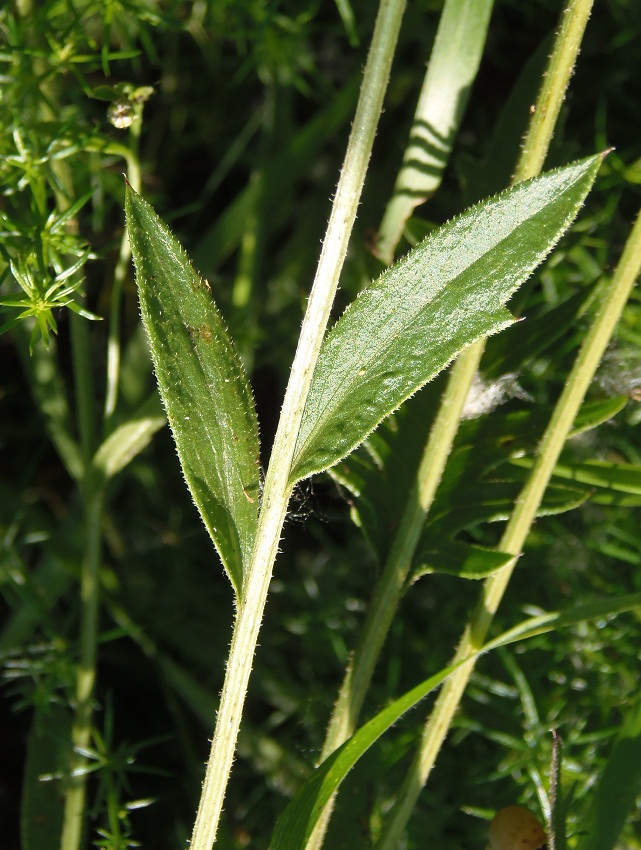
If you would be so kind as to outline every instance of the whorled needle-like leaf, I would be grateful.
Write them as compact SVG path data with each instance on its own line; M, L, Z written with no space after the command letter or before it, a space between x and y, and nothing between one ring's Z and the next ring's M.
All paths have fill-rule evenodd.
M237 593L241 593L243 569L248 563L257 522L259 502L259 454L258 425L251 390L243 367L212 297L209 285L193 268L185 251L151 207L127 185L126 194L127 224L136 271L142 318L147 333L160 391L174 437L187 484Z
M602 157L595 156L522 183L475 206L436 231L361 294L331 330L323 344L306 403L290 477L291 483L330 467L354 449L391 412L440 371L466 346L509 325L513 319L503 305L550 251L577 214L593 182Z

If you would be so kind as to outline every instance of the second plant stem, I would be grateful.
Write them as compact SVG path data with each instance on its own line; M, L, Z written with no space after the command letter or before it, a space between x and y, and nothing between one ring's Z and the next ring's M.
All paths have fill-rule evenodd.
M455 363L438 413L427 443L403 520L371 603L354 656L345 676L330 722L321 757L325 758L353 733L377 660L402 592L422 526L432 503L457 431L462 409L484 349L482 339L464 352ZM519 182L537 174L542 168L591 9L592 0L570 0L563 14L554 49L544 78L513 182ZM435 740L433 748L424 738L425 761L434 761L471 673L472 665L461 668L453 679L448 682L442 693L444 704L440 719L433 715ZM411 801L393 816L390 828L397 840L425 780L421 778L407 789ZM488 605L498 605L513 570L514 561L499 574L502 578L486 586ZM308 846L308 850L315 850L321 846L332 806L330 802ZM463 637L455 660L460 661L474 649ZM394 847L392 839L385 847ZM501 551L514 551L500 546Z
M95 681L99 601L99 574L101 551L101 522L103 503L103 488L99 487L92 492L85 492L84 553L81 580L81 617L79 657L78 661L74 713L71 738L73 747L68 788L66 793L63 826L61 841L61 850L75 850L82 846L86 791L86 751L90 745Z

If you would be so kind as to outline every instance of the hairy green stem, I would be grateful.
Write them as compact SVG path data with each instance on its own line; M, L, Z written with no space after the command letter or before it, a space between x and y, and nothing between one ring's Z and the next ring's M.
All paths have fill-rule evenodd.
M393 194L386 208L379 230L376 243L376 252L385 264L391 264L406 223L416 207L429 199L440 185L482 56L494 0L446 0L441 16L427 70L420 93L409 140L404 153L402 166L397 177Z
M421 459L416 480L409 497L407 507L368 612L354 657L340 692L321 756L322 761L353 733L370 683L373 671L407 578L424 524L426 515L432 503L448 457L467 394L460 391L460 386L467 387L474 374L474 365L459 357L454 367Z
M354 733L374 670L400 600L427 514L432 504L445 467L458 426L469 386L476 371L477 360L461 356L455 363L438 411L423 452L415 483L409 496L407 506L380 579L377 583L352 659L348 667L333 710L319 761L326 758ZM307 850L315 850L322 845L334 804L335 796L328 804L307 845Z
M353 733L378 657L394 615L414 554L419 535L442 475L458 426L463 405L484 349L485 341L481 340L461 355L454 366L436 419L428 440L404 517L368 611L358 644L342 685L330 722L321 757L325 758ZM528 150L533 150L542 163L541 155L548 147L553 124L539 122L528 134ZM551 93L547 76L544 87L547 115L557 115L563 96L554 87ZM330 804L308 845L309 850L320 847L331 810ZM529 153L520 159L519 178L525 179ZM455 708L460 697L450 687L450 700ZM564 82L555 74L556 86L567 84L569 72ZM558 49L550 62L557 67ZM576 30L573 26L572 36L578 48Z
M446 0L419 99L409 140L392 197L381 222L377 249L384 261L391 262L407 218L417 204L423 202L439 184L456 129L462 116L469 88L478 69L493 3L489 0L482 0L466 5L466 0ZM461 358L455 364L423 453L415 484L409 496L406 510L367 614L358 643L334 708L321 754L322 761L352 734L381 648L384 642L406 579L426 515L431 505L456 433L469 386L476 370L473 358ZM434 150L435 138L442 139L439 151Z
M513 178L514 183L521 182L536 175L542 170L559 113L570 81L594 0L568 0L564 9L553 50L546 69L532 114L515 174Z
M285 397L266 478L255 546L238 608L214 736L191 842L191 850L210 850L214 842L236 744L251 668L274 562L293 484L290 474L294 449L314 368L322 342L355 218L380 114L406 0L381 0L355 117L341 174Z

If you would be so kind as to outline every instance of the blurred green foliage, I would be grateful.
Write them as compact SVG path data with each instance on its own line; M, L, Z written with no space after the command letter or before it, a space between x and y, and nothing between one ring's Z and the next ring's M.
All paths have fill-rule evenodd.
M72 441L80 436L73 320L107 319L122 231L122 173L133 152L128 134L109 123L101 86L152 86L139 140L144 190L199 262L253 376L264 446L268 450L346 139L373 19L369 3L265 2L19 0L0 11L0 303L3 309L1 346L0 605L0 657L4 666L0 782L2 846L18 847L20 782L34 783L39 734L65 727L57 709L71 701L79 611L76 588L82 554L82 492L75 486ZM115 849L134 839L159 850L179 846L189 835L226 655L232 608L231 592L184 486L166 429L108 487L105 515L94 770L90 784L93 841ZM463 702L456 726L409 828L408 847L484 847L484 824L478 817L512 802L544 797L552 744L547 729L556 727L565 740L564 788L571 789L570 836L580 832L610 742L638 689L639 617L627 616L544 637L484 659ZM379 564L369 544L351 522L348 493L327 476L298 489L270 596L219 847L266 847L275 819L314 763L329 712ZM602 281L617 260L639 202L641 146L637 123L641 86L635 42L641 29L641 6L634 0L597 2L548 166L613 146L578 224L518 296L513 310L544 327L565 309L557 336L535 342L516 366L500 336L487 347L487 375L517 370L519 390L493 413L471 422L460 439L478 429L497 436L508 416L526 415L555 401ZM568 602L641 590L638 501L621 497L539 519L498 617L497 629L509 627L526 611L561 608ZM530 101L517 98L502 112L516 78L557 23L557 0L499 0L492 18L489 44L443 188L412 224L419 231L446 220L482 190L472 180L491 165L513 163ZM367 248L395 180L441 3L422 0L409 6L337 311L380 270ZM420 580L406 595L375 677L366 714L446 662L476 596L477 586L446 574ZM641 463L639 388L641 384L641 302L637 292L629 304L592 394L593 402L627 394L629 402L616 418L571 440L567 458ZM398 786L424 715L413 712L350 774L327 841L332 848L370 847L386 803ZM123 288L120 393L115 421L122 420L154 390L130 275ZM105 392L107 320L87 325L92 412L98 422ZM478 521L463 531L466 542L494 545L498 524ZM626 848L638 847L638 812L621 841Z

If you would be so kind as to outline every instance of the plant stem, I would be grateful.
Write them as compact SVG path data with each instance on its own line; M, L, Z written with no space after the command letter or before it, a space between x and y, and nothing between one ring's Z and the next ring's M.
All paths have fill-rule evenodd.
M101 521L103 505L103 488L96 488L95 492L85 494L85 535L81 582L81 604L80 653L77 670L75 709L71 735L73 750L70 766L70 776L66 790L63 827L60 848L64 850L77 850L82 844L86 789L85 752L90 742L93 706L99 602L99 572L101 553Z
M91 460L95 444L95 428L93 404L93 384L89 340L85 319L73 313L69 313L76 409L77 429L79 433L81 489L84 505L84 553L81 568L81 619L74 713L71 732L70 778L65 791L64 817L60 842L61 850L79 850L82 844L86 786L85 756L83 752L90 742L96 660L97 626L99 603L99 577L101 525L104 492L103 485L95 482L91 466ZM55 176L55 199L58 210L65 211L75 194L71 170L67 161L53 159L50 166ZM42 97L39 107L43 120L53 120L58 99L54 81L46 77L43 58L36 58L33 71L42 78ZM27 16L30 8L28 2L20 11ZM71 220L68 225L72 230L77 224Z
M568 0L564 9L554 47L546 69L532 114L513 181L517 183L539 174L543 167L553 133L574 67L593 4L593 0Z
M480 340L459 356L453 368L433 427L426 444L414 487L383 573L374 593L359 640L334 706L321 756L321 762L353 733L380 653L399 602L423 524L432 504L456 435L462 410L485 347L485 340ZM562 20L554 51L544 78L513 182L519 182L537 174L542 167L591 8L591 2L577 2L570 0ZM384 258L390 262L402 230L396 220L403 209L408 215L413 207L408 197L400 204L390 205L383 220L379 250L384 250ZM334 797L325 809L306 850L318 850L322 844L333 806ZM451 702L455 709L467 683L465 667L457 673L463 688L458 695L449 683ZM421 96L426 100L430 76L429 68ZM420 103L416 116L425 124L426 118ZM413 162L416 157L408 148L404 159Z
M74 383L76 406L76 416L84 475L87 475L95 442L95 428L92 390L93 386L90 351L87 324L86 320L76 314L70 312L70 333L72 350Z
M382 0L379 8L355 117L320 258L286 392L266 478L255 546L238 608L216 726L191 843L191 850L208 850L213 846L233 758L247 687L273 566L293 484L290 473L294 449L314 368L322 342L355 218L374 139L406 0Z
M564 10L547 71L544 77L513 181L518 182L538 174L543 165L591 10L593 0L569 0ZM397 846L410 814L434 764L437 755L450 727L453 718L474 666L474 662L461 666L445 684L438 697L433 711L424 729L420 747L399 794L397 803L377 845L378 850L390 850ZM463 635L453 661L461 661L477 647L478 634L487 631L509 581L517 558L487 580L476 614ZM484 348L483 339L460 355L457 365L463 361L461 368L471 381L466 388L462 381L458 390L467 396L473 375L478 367ZM510 537L499 544L499 550L518 554L520 547L509 548ZM457 429L453 422L452 436ZM452 405L452 415L456 408Z
M392 198L387 207L379 229L377 250L384 262L391 263L406 221L415 206L424 202L440 183L443 170L467 101L468 90L477 72L485 41L493 0L479 0L470 5L460 0L447 0L442 13L405 153ZM452 368L452 373L424 450L414 486L409 496L406 510L369 608L353 658L347 670L329 725L321 756L322 761L353 733L375 665L403 588L426 515L431 505L449 454L469 387L475 372L474 358L459 358ZM441 139L441 146L437 152L435 139Z
M380 579L377 584L351 661L348 667L333 710L320 758L321 762L353 734L377 662L402 594L426 516L432 504L449 456L469 387L477 368L477 359L460 356L454 365L420 462L416 480L408 499L407 506ZM331 798L307 845L307 850L315 850L322 845L336 797Z
M429 199L440 185L482 56L494 0L447 0L442 11L427 70L421 90L409 138L391 198L386 208L379 230L376 243L376 252L384 263L391 264L406 223L416 207Z
M475 372L474 363L460 358L455 364L438 412L423 453L415 484L410 494L407 507L367 615L352 664L341 689L321 756L322 761L353 733L371 678L377 660L405 584L427 513L432 503L448 457L466 397L460 387L467 387Z

